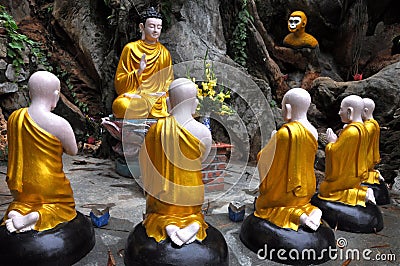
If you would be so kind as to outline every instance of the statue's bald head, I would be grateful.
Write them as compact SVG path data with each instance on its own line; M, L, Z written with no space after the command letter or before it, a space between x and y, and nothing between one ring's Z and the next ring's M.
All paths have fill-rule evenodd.
M37 97L46 97L59 91L60 87L60 80L53 74L47 71L38 71L31 75L28 82L28 87L32 100L32 101Z
M375 103L372 99L368 98L363 98L364 107L362 115L363 119L363 120L367 120L373 118L373 114L375 107Z
M60 80L53 74L47 71L37 71L29 77L28 86L29 92L32 104L36 104L36 103L47 106L51 111L55 108L59 99L60 91Z
M346 123L357 122L362 122L362 114L364 107L364 103L361 97L360 97L356 95L351 95L344 98L341 103L339 114L341 118L342 122Z
M362 98L359 96L355 95L351 95L346 97L342 100L341 106L346 107L344 108L351 107L355 110L354 111L361 114L362 111L364 107L364 103Z
M292 111L303 113L307 113L309 107L311 103L311 97L310 95L305 89L301 88L293 88L286 92L286 93L283 98L282 102L282 106L289 104L291 105Z
M193 101L197 99L197 89L194 83L190 80L186 78L178 78L173 81L170 85L169 90L169 101L172 109L179 105L193 104Z

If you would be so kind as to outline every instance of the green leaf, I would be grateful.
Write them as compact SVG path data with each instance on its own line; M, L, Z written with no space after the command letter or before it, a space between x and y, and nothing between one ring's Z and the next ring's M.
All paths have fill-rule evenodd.
M24 47L23 43L20 43L12 42L8 44L11 48L15 49L22 50Z

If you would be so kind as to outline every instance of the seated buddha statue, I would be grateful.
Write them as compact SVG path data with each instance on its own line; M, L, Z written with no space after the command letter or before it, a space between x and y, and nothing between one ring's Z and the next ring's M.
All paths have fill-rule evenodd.
M316 48L318 45L318 41L311 35L305 32L305 28L307 24L307 18L304 12L300 11L295 11L290 14L288 21L288 30L291 32L284 38L283 43L284 45L293 48Z
M122 51L116 72L114 83L116 92L118 96L114 101L112 105L113 114L117 118L137 119L144 118L157 118L167 116L166 93L169 85L173 79L172 62L171 57L169 52L159 41L162 28L162 16L152 7L144 12L141 17L140 30L142 34L142 39L126 44Z
M375 197L372 189L362 185L362 181L366 179L368 174L367 156L368 144L368 133L362 119L362 113L364 108L364 104L362 98L356 95L351 95L344 98L341 103L339 115L345 126L338 137L330 127L326 130L328 145L327 143L325 150L326 157L325 162L326 167L325 172L325 178L320 184L318 196L313 198L312 202L323 210L323 218L332 226L344 231L359 232L372 232L383 229L382 216L379 210L375 204Z
M373 100L369 98L363 98L364 105L364 109L362 114L362 118L365 126L367 130L369 138L367 154L367 159L368 173L362 183L373 189L376 202L379 205L389 204L390 202L389 192L385 183L384 179L378 170L375 169L375 167L380 161L379 143L380 137L380 128L379 124L373 117L373 113L375 108L375 104Z
M318 146L317 142L318 136L317 129L307 120L307 111L311 103L311 98L308 92L301 88L292 88L284 96L282 102L282 114L286 123L273 135L267 144L258 154L258 169L260 177L259 195L256 200L254 214L248 216L242 226L240 236L243 243L254 251L259 250L266 242L269 248L289 250L295 248L300 251L307 248L327 248L334 245L333 231L323 225L320 231L322 213L320 209L312 205L310 201L316 190L316 179L314 169L314 161ZM280 239L271 238L272 235L279 235ZM280 258L268 258L273 260L277 260ZM321 260L328 260L324 256ZM289 238L283 235L290 235Z
M226 243L221 233L213 227L205 222L202 207L204 199L204 186L202 180L202 163L210 152L212 139L210 131L202 124L196 121L193 117L198 104L196 87L193 82L185 78L179 78L172 82L169 89L170 116L158 119L157 123L153 124L147 133L140 152L140 165L142 173L143 186L146 192L146 214L143 222L136 226L134 231L130 235L125 253L125 265L132 265L138 261L146 265L173 264L184 265L188 256L200 265L228 264ZM137 253L141 253L141 258L137 257ZM190 244L190 249L184 248ZM145 245L146 249L140 248Z
M63 171L62 156L64 152L70 155L75 155L78 150L74 133L69 123L63 118L51 112L55 108L60 96L60 81L55 75L46 71L38 71L31 75L28 84L31 105L27 108L22 108L13 112L8 119L8 143L9 147L7 175L6 181L12 195L13 199L6 212L3 223L10 234L3 236L4 227L0 231L1 239L0 256L6 260L13 261L14 265L33 265L58 261L75 262L88 253L94 245L94 232L92 226L84 216L76 211L72 188ZM46 244L46 237L54 232L60 236L60 247L52 241ZM17 234L24 232L19 238L21 242L19 247L15 247ZM27 264L20 264L15 261L22 261ZM58 248L58 254L53 251ZM41 247L36 247L35 243Z

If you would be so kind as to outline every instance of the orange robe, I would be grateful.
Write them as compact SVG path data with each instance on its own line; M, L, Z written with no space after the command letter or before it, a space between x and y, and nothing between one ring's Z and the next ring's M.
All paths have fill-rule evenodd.
M114 101L112 107L113 113L116 118L125 118L129 119L166 117L168 115L166 101L166 96L159 97L150 95L152 93L167 92L169 85L173 79L172 61L169 52L161 43L149 44L142 40L138 40L127 44L122 51L115 76L114 85L118 96ZM147 64L145 69L139 77L137 74L141 58L144 53L146 54ZM124 96L124 93L140 94L141 98L129 98Z
M368 148L367 159L368 169L368 173L367 178L362 182L369 184L380 184L379 177L379 172L374 169L375 165L380 162L379 142L380 134L380 129L379 125L377 121L373 119L370 119L363 122L368 132L369 139Z
M325 151L326 155L326 173L325 180L320 184L319 193L319 198L329 201L338 201L351 206L360 205L365 207L365 202L367 187L361 185L362 179L363 181L368 173L367 159L366 161L368 142L368 133L363 123L355 122L345 126L336 142L327 144Z
M205 150L204 145L188 131L177 123L174 117L167 117L159 120L156 124L152 125L146 136L145 141L140 152L140 163L144 187L147 193L146 206L146 216L143 222L148 236L154 238L158 242L167 238L165 227L170 224L183 228L194 222L198 223L200 227L196 237L200 241L205 239L208 225L205 223L201 208L204 200L204 186L202 180L201 167L201 157Z
M24 215L36 211L39 213L39 219L34 228L36 231L42 231L50 229L61 223L72 220L76 215L75 204L73 196L73 192L69 181L64 174L62 160L63 148L60 140L37 125L29 115L27 108L22 108L12 113L8 121L8 137L9 147L7 177L6 180L9 188L14 198L13 202L9 206L4 219L7 219L8 211L15 210Z
M300 216L304 213L308 215L317 208L309 203L316 190L316 179L314 169L314 162L317 149L317 142L314 136L299 122L291 122L282 126L271 139L258 155L258 166L261 182L259 189L260 194L256 202L256 209L253 215L267 220L282 228L290 228L297 231L300 224Z

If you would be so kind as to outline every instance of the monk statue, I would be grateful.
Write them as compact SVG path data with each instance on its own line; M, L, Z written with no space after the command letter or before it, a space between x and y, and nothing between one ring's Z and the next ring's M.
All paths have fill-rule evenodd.
M366 179L368 175L367 155L368 147L368 133L362 119L362 114L364 107L364 103L361 97L355 95L351 95L344 98L341 103L339 115L345 126L338 137L330 127L326 132L327 144L325 149L326 159L325 179L320 184L318 197L312 202L323 210L323 218L332 226L345 231L360 232L367 232L382 229L383 225L378 221L382 221L382 217L380 212L375 205L375 197L372 189L362 185L362 181ZM357 219L362 215L357 216L356 212L366 212L371 210L367 217L363 217L362 221ZM338 207L340 209L333 211L327 207ZM348 209L349 213L341 215L336 212L341 212L345 213ZM341 204L324 204L324 202L332 202ZM367 210L367 204L372 207ZM375 230L370 226L375 225ZM357 208L351 208L356 206L360 206ZM346 207L341 208L342 204Z
M389 192L386 185L385 186L385 181L379 171L374 168L380 161L379 143L380 137L380 127L377 121L373 117L373 112L375 108L375 104L373 100L369 98L363 98L364 106L362 117L363 121L368 133L369 138L367 154L367 158L368 174L362 182L373 190L377 205L389 204L390 202Z
M300 11L295 11L290 14L288 21L288 30L291 32L284 38L283 43L284 45L293 48L316 48L318 45L318 41L311 35L305 32L305 28L307 23L307 18L304 12Z
M273 135L267 144L258 154L258 169L260 177L259 195L256 200L254 214L248 217L242 226L240 236L245 245L254 251L259 250L266 242L269 248L281 248L289 250L296 245L298 249L312 248L309 243L316 243L315 248L328 247L334 243L333 233L329 228L325 227L320 230L322 213L320 209L309 203L316 190L316 179L314 169L314 161L318 146L318 133L315 127L308 121L307 112L311 103L311 96L307 91L301 88L292 88L284 96L282 102L282 114L286 123ZM285 242L283 234L292 234L292 239L296 236L298 240ZM267 235L281 235L280 243L276 243L276 239L272 239ZM311 231L318 231L312 234L307 232Z
M216 264L218 263L227 264L227 253L225 240L217 230L205 222L202 207L204 199L204 188L201 171L202 163L210 152L212 140L210 131L202 124L196 121L193 117L198 104L196 85L187 78L179 78L172 82L169 89L170 116L158 119L157 123L151 126L146 136L140 152L140 163L144 188L147 194L146 199L146 213L143 223L139 224L130 235L125 253L125 265L131 265L135 261L145 260L142 264L151 265L160 263L170 265L174 264L182 265L178 261L187 258L188 254L184 255L185 249L175 248L180 246L195 245L191 248L197 254L189 254L200 265ZM146 250L141 250L141 258L134 257L138 248L142 246L155 246ZM212 261L207 261L210 257L210 253L215 254ZM210 233L212 241L206 241Z
M117 118L135 119L144 118L158 118L167 116L166 93L169 85L173 79L172 62L171 57L169 52L159 41L160 34L162 29L162 16L152 7L144 12L141 17L141 22L139 25L142 36L140 40L126 44L121 54L118 66L116 71L114 83L118 97L114 101L112 107L113 114ZM130 112L126 113L127 109Z
M256 202L256 209L254 215L263 219L266 219L281 227L297 230L301 223L315 231L319 227L322 214L320 210L316 207L311 205L310 201L316 190L316 179L314 171L314 161L318 145L317 144L318 134L316 128L307 120L307 111L311 102L311 98L309 94L306 90L299 88L295 88L288 91L284 96L282 102L282 111L283 117L286 123L275 134L270 141L270 145L276 145L276 148L272 164L266 170L263 158L272 155L263 153L270 150L268 146L260 152L258 156L259 160L258 168L262 181L259 188L260 194Z
M319 198L330 201L338 201L352 206L357 205L365 206L366 201L375 202L372 189L361 185L362 180L364 180L368 174L368 168L366 163L368 142L368 134L366 129L362 120L362 113L364 106L362 99L358 96L352 95L343 99L339 112L342 122L346 124L339 138L335 134L332 129L328 128L326 133L328 143L326 147L326 173L325 180L321 183L319 191Z
M74 254L63 254L64 250L55 257L50 259L51 254L41 254L43 261L54 259L62 260L62 255L70 257L65 261L78 260L91 250L94 244L94 232L92 226L82 214L76 212L72 188L63 171L62 156L64 152L70 155L75 155L78 150L74 133L69 123L63 118L51 112L55 108L60 96L60 80L53 74L46 71L38 71L31 75L28 85L31 102L29 108L22 108L13 112L8 119L8 141L9 147L7 176L6 181L14 199L9 206L3 220L8 232L17 233L35 231L31 234L38 234L35 240L41 243L41 237L47 232L54 233L61 224L66 231L67 226L76 227L75 231L58 232L61 236L59 241L66 241L65 246L59 247L63 249L77 244ZM41 244L45 252L46 243ZM47 243L48 247L55 244ZM10 253L3 255L11 257ZM78 234L79 230L81 236L71 234ZM74 239L75 243L68 243ZM2 238L1 242L7 244ZM33 262L24 257L28 261Z

